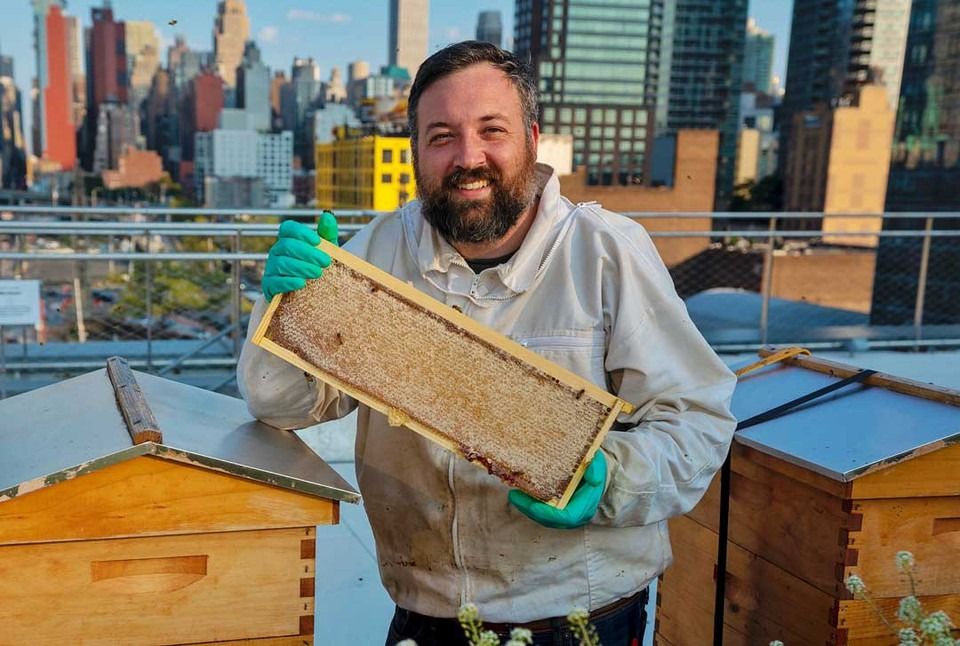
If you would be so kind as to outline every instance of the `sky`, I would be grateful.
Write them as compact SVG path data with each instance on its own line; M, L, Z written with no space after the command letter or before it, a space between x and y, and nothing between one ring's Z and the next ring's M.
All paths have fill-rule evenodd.
M289 70L293 57L312 57L319 63L322 78L328 78L332 67L339 67L345 78L347 64L356 60L366 60L374 70L387 63L388 0L246 0L252 35L261 49L265 63L273 69ZM164 64L166 48L177 34L183 34L192 49L212 50L212 33L218 0L112 0L116 20L145 20L155 23L160 38ZM0 0L0 52L14 57L15 79L23 95L24 133L29 143L32 118L29 91L35 71L32 0ZM429 47L431 53L447 44L474 37L478 13L482 10L500 10L503 22L504 46L512 45L514 0L480 0L476 3L463 0L430 0ZM784 78L792 0L750 0L750 15L757 19L758 25L776 36L774 72ZM91 24L91 7L103 5L103 0L67 0L67 14L81 17L85 27Z

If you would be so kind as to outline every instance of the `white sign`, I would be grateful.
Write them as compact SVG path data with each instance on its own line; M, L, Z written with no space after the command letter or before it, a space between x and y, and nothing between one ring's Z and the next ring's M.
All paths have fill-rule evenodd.
M35 326L40 323L40 280L0 280L0 326L13 326L18 325Z

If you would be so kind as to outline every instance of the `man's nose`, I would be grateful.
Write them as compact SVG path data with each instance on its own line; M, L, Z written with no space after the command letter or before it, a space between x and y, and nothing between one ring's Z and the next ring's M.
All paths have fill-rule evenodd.
M475 135L469 133L459 138L455 164L462 168L469 169L483 166L486 162L486 158L482 140Z

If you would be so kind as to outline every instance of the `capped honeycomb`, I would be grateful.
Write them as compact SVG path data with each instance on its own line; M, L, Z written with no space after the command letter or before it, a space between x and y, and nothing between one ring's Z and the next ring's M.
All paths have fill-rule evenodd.
M391 423L406 425L487 469L491 474L539 499L563 506L581 474L584 460L592 455L615 416L631 406L491 330L341 250L333 249L334 260L320 279L309 281L304 289L275 298L253 341L388 415Z

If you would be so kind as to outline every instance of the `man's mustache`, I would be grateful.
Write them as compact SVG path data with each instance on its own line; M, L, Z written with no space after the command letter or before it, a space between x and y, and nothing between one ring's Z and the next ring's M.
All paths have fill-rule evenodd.
M477 167L479 168L466 169L460 168L456 169L444 179L444 187L451 189L456 188L460 185L476 181L487 181L492 184L499 182L499 173L488 167Z

